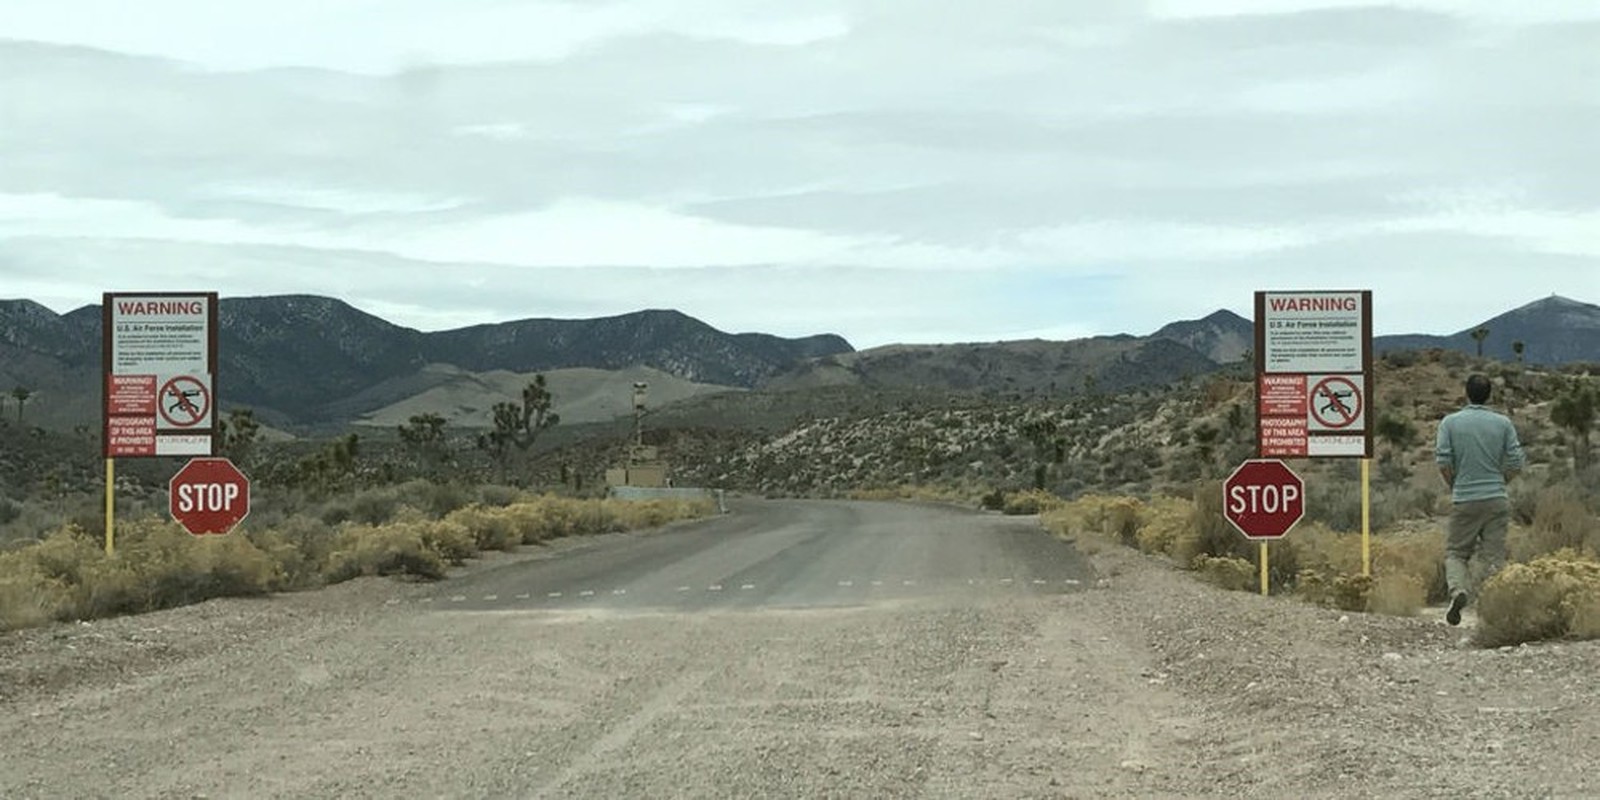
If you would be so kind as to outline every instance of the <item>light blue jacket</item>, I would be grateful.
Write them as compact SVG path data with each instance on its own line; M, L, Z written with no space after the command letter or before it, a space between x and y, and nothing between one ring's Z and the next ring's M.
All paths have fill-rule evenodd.
M1452 501L1458 503L1507 497L1506 474L1519 471L1525 466L1525 455L1514 426L1507 417L1481 405L1470 405L1445 417L1438 427L1435 455L1438 466L1453 470Z

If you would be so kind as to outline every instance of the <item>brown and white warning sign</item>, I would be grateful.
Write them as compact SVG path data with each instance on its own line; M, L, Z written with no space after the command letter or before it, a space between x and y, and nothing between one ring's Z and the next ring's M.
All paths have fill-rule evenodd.
M1371 457L1372 431L1368 411L1372 386L1372 324L1371 291L1334 291L1256 292L1256 344L1258 451L1261 458L1304 457Z
M217 353L217 293L206 293L106 293L103 298L103 361L105 374L104 447L106 457L212 456L215 427L215 377Z

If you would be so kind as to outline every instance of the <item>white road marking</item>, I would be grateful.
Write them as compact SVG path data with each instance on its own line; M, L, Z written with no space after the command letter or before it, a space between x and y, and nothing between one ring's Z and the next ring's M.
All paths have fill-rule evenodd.
M464 602L467 598L461 595L451 596L450 601L453 602Z
M592 590L584 590L580 592L580 596L587 597L592 596L596 593Z
M434 602L434 598L430 597L426 597L421 600L422 603L430 604Z
M562 592L556 591L558 592L551 592L546 595L550 598L559 598L563 596Z
M838 584L841 587L851 587L854 585L853 581L839 581Z
M1081 585L1081 581L1076 579L1067 579L1063 582L1068 585Z
M902 583L903 586L912 586L916 585L916 582L912 580L904 580Z
M708 587L708 591L719 592L723 590L723 585L713 585Z
M1010 578L1004 578L999 581L1004 584L1010 584L1014 582L1014 579Z
M740 587L742 591L743 590L752 590L756 587L752 584L744 584Z
M1035 579L1033 582L1034 585L1046 585L1047 581L1040 579Z
M689 592L692 588L688 586L681 586L676 589L680 593Z
M883 581L879 580L875 580L870 583L874 586L883 586Z
M619 595L625 595L627 590L625 589L616 589L612 591L612 595L616 596Z
M390 606L397 605L401 602L399 599L390 599L385 602L385 604Z
M530 599L532 593L525 593L521 594L515 595L515 599L521 599L523 600Z
M483 599L486 601L496 601L500 598L498 595L485 595Z

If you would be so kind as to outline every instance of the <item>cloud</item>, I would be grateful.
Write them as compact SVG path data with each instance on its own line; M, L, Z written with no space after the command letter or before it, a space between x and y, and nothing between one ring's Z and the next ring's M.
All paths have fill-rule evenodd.
M1600 105L1588 76L1600 74L1600 15L1574 5L1421 0L1378 6L1318 0L1177 0L1140 4L997 0L978 10L963 0L780 3L773 0L645 0L586 3L364 3L150 0L135 11L109 0L66 0L11 12L0 56L0 269L6 287L64 307L97 299L105 274L136 285L215 285L227 294L311 291L346 294L421 326L674 305L732 329L844 333L864 343L998 338L1040 332L1137 331L1240 302L1260 283L1370 285L1393 297L1436 294L1432 305L1395 306L1394 330L1422 330L1553 291L1597 300Z

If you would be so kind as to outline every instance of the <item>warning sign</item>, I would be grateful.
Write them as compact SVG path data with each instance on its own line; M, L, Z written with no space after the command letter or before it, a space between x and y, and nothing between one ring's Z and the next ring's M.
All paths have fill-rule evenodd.
M103 296L104 448L106 457L144 457L162 455L211 455L213 451L218 300L216 293L108 293Z
M1304 457L1371 457L1372 433L1368 410L1372 381L1371 291L1284 291L1256 293L1256 341L1258 452L1261 458Z

